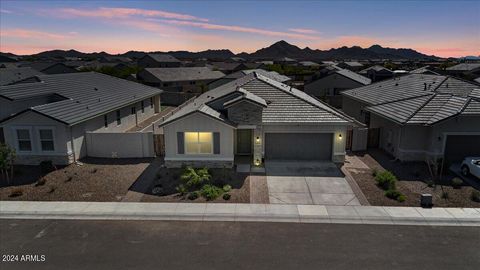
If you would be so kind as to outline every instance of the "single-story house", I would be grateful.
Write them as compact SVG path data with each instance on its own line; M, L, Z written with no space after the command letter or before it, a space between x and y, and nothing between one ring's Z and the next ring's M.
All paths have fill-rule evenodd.
M261 69L251 69L249 70L243 70L232 73L225 76L208 84L209 89L213 89L232 81L233 81L240 78L253 72L255 72L279 82L286 83L292 79L288 76L282 75L274 71L268 71Z
M74 73L78 71L75 68L68 66L63 63L57 62L30 62L26 63L22 63L19 67L29 67L45 74L55 74Z
M316 80L304 86L304 91L308 94L325 101L336 108L340 108L342 105L342 97L340 93L345 90L356 88L367 85L371 83L370 79L356 73L347 69L335 69L334 72L326 76Z
M456 65L446 68L446 72L451 75L467 75L471 74L476 75L480 75L480 63L461 63Z
M320 67L321 65L315 62L309 61L303 61L299 62L299 65L306 67Z
M3 141L15 149L17 154L16 162L20 164L38 165L42 160L51 160L56 164L69 164L90 154L87 150L87 140L97 138L94 151L98 153L103 151L112 156L127 157L129 153L122 154L129 151L143 151L143 149L132 149L136 145L142 145L149 146L153 145L153 138L146 137L141 134L122 135L140 123L147 120L160 111L160 89L94 72L76 73L38 76L38 82L24 83L5 86L0 86L0 128L3 134ZM93 136L102 133L103 138ZM106 149L120 149L111 152ZM150 151L153 147L145 148Z
M362 69L364 66L360 62L354 61L344 61L346 62L341 62L336 65L341 68L350 70L354 71L358 71Z
M287 65L295 65L297 64L297 60L293 59L294 58L284 57L280 57L282 58L278 58L273 61L274 64Z
M137 60L137 65L142 68L169 68L180 67L182 66L182 62L176 58L168 54L147 54Z
M165 163L167 167L179 167L183 165L218 167L232 167L236 157L242 156L254 165L261 166L264 161L277 160L330 161L343 162L345 155L345 140L347 128L354 125L354 120L342 113L297 89L271 79L256 72L252 73L209 91L181 106L179 110L159 125L163 130L165 142Z
M444 158L448 162L458 162L468 155L480 156L480 85L455 78L447 76L420 74L411 74L404 76L379 82L342 92L343 98L343 111L369 127L369 147L379 147L402 161L424 161L428 159Z
M425 66L409 71L410 74L423 74L436 75L440 75L440 74L432 70L432 68L428 65L426 66Z
M245 69L248 69L248 67L241 62L212 62L208 65L212 68L211 69L220 71L225 74L228 74Z
M379 65L375 65L368 68L362 70L358 72L361 75L369 78L374 82L375 82L387 79L392 78L394 75L393 71L382 66Z
M20 81L39 75L42 75L43 73L29 67L25 67L21 68L0 68L0 85L6 85L13 84Z

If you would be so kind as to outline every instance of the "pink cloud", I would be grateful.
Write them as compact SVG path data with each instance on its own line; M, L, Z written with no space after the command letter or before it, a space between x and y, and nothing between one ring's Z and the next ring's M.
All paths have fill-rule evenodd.
M95 9L86 9L66 8L62 8L55 11L55 14L65 17L73 16L80 17L94 17L111 19L116 18L126 18L134 16L154 17L158 17L170 19L184 20L201 21L205 22L209 20L208 19L197 17L192 15L176 13L158 10L151 10L131 8L113 8L102 7Z
M185 21L173 20L162 20L160 21L172 25L183 26L187 26L194 27L211 30L218 30L238 32L258 34L260 35L273 36L283 38L287 38L304 39L311 40L318 39L318 37L308 35L292 33L278 31L274 31L256 28L230 25L224 25L208 23L200 22Z
M303 34L318 34L319 32L315 30L311 29L301 28L289 28L288 30L292 32Z
M35 30L25 29L21 29L18 28L14 29L2 29L2 37L18 38L27 39L47 39L62 40L71 37L71 35L60 34L41 31Z

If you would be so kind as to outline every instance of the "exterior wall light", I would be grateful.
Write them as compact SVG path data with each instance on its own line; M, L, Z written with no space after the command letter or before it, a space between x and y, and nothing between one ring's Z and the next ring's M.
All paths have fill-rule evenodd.
M342 135L341 132L338 136L339 140L342 140Z
M255 143L258 144L260 144L261 141L259 136L258 135L255 139Z
M261 164L260 158L259 160L258 158L254 160L254 165L256 166L260 166Z

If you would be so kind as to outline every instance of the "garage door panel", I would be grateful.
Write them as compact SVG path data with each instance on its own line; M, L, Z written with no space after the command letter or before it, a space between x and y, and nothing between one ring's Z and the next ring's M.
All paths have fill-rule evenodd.
M448 135L447 138L444 156L446 161L451 163L454 162L461 162L465 157L470 156L480 156L480 135Z
M332 152L332 143L333 133L265 133L265 158L272 160L331 160Z

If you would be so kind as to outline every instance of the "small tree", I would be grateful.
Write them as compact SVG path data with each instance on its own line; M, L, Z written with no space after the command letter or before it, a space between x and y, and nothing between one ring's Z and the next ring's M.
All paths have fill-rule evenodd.
M184 172L181 176L181 178L185 183L188 187L190 187L199 186L205 182L210 181L211 177L209 173L207 168L204 168L195 170L195 169L191 167L187 167Z
M0 144L0 169L2 177L3 178L4 176L8 184L9 183L11 178L13 183L13 165L16 155L15 150L7 145L3 144Z

